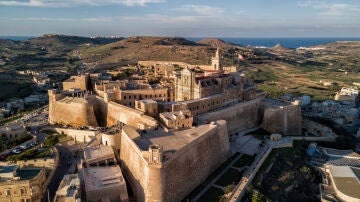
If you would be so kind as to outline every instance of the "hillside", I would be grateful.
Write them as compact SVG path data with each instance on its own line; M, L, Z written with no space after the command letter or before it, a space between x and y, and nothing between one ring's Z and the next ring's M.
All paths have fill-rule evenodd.
M140 37L136 36L134 37L130 37L117 42L108 44L101 46L90 46L78 48L82 58L86 62L93 62L97 61L101 64L114 63L114 65L129 64L134 64L141 60L154 60L177 61L181 61L193 64L209 64L211 57L217 49L207 44L202 44L187 40L183 38L175 37ZM226 65L233 65L234 55L235 52L233 46L227 46L221 50Z
M223 49L224 48L230 48L236 46L237 46L237 45L226 42L220 39L214 38L205 38L199 41L197 41L197 43L206 45L217 48L218 47Z
M71 74L75 74L81 63L85 64L85 68L93 68L97 70L117 68L129 64L135 64L140 60L153 60L180 61L192 64L210 64L211 58L219 46L224 66L233 66L238 64L238 54L244 55L245 61L239 61L241 71L259 83L259 88L264 90L271 96L279 97L283 93L307 94L314 95L316 99L330 99L341 86L351 86L360 80L359 68L360 54L360 42L338 42L306 48L294 49L288 49L279 44L271 48L265 48L243 47L228 43L218 39L211 38L203 39L197 42L187 40L180 37L153 37L137 36L121 39L91 38L74 36L54 35L43 35L45 36L19 42L8 40L0 40L0 72L7 75L11 73L13 77L15 70L23 70L27 69L49 71L55 70Z
M93 38L77 36L57 35L52 35L48 34L41 37L33 38L29 39L28 42L33 45L35 45L47 47L59 47L67 49L71 49L77 46L87 44L97 44L101 45L121 40L122 38Z

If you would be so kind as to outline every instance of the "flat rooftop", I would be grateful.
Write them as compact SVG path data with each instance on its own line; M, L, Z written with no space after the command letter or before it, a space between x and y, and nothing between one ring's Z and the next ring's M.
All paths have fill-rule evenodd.
M77 194L77 191L80 185L80 181L77 174L69 174L64 176L56 192L57 201L66 201L65 198L61 199L61 197L75 197L75 194Z
M7 173L15 171L19 166L17 165L10 165L6 166L0 166L0 174L3 173Z
M352 158L360 159L360 155L352 150L341 150L329 148L323 148L323 150L326 154L336 156L340 156Z
M278 106L288 106L293 105L289 102L276 99L269 98L265 98L264 101Z
M334 180L334 183L339 191L348 196L355 198L360 199L360 180L358 176L357 175L360 171L359 169L350 167L348 166L334 166L330 165L329 168L330 168L330 172Z
M27 180L31 179L35 177L40 173L41 169L40 168L38 169L29 169L21 170L19 171L17 176L20 177L21 180Z
M122 186L126 186L120 167L116 166L111 166L113 167L94 167L84 168L84 179L85 189L87 192L96 191L114 188L114 189L118 189Z
M90 147L85 147L84 150L84 156L86 160L97 159L97 158L101 158L105 156L114 156L114 154L113 150L110 146L106 146L100 145L102 146Z
M218 126L215 124L204 124L206 125L201 125L195 128L190 129L172 132L166 132L161 130L155 131L150 134L148 133L142 134L140 139L134 140L141 150L148 151L150 145L154 144L161 145L163 149L163 152L174 152L179 150L193 141L198 138L205 134L209 131L213 129ZM220 122L225 122L223 121L217 121Z
M147 100L139 100L139 102L141 102L145 104L156 103L158 103L154 100L150 99L145 99Z
M67 97L69 96L62 98L64 99L59 100L59 102L70 103L87 103L87 100L85 98L77 97Z

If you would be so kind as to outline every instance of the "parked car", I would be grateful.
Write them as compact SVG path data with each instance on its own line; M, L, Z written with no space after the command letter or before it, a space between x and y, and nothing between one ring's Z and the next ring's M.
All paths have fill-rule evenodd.
M30 147L26 144L24 145L18 146L23 150L25 150L29 148Z
M18 154L22 153L21 149L14 149L10 152L14 154Z

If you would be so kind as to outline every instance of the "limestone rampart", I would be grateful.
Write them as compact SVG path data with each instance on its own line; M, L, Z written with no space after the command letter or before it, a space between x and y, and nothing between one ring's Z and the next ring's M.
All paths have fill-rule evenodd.
M49 123L53 124L57 123L66 125L79 126L98 126L95 115L93 106L89 100L81 98L76 98L66 97L60 100L55 101L50 98L49 105Z
M270 104L272 103L263 102L262 105L264 111L264 115L262 125L264 129L272 133L279 133L285 135L300 135L302 131L301 127L302 127L301 109L299 105L295 105L291 104L286 106L281 106Z
M227 132L226 121L216 121L217 127L214 128L184 147L173 155L170 160L164 162L162 176L163 180L163 201L179 201L184 198L208 177L208 175L215 171L218 167L230 157L230 145Z
M145 201L145 192L144 188L148 181L148 166L147 162L143 157L141 149L137 146L135 142L126 134L123 129L121 136L121 146L120 157L124 175L129 181L131 187L134 193L136 201ZM158 181L160 185L160 181Z
M202 182L230 156L230 146L227 134L226 121L218 121L209 125L209 129L203 134L188 144L173 153L169 159L159 164L152 164L148 163L148 151L142 151L132 139L130 138L131 134L126 134L134 131L123 130L122 135L120 156L124 170L125 175L127 176L134 191L134 194L137 201L180 201Z
M254 127L259 126L262 120L262 112L260 109L260 105L262 98L258 98L253 100L232 105L228 107L204 114L199 117L199 120L205 123L208 123L212 121L219 120L226 120L227 124L228 133L232 133L236 131L249 129Z
M109 126L117 124L121 122L127 125L142 129L155 129L158 125L157 121L153 118L144 114L144 113L138 110L130 108L114 102L105 102L102 98L95 96L89 96L85 98L80 98L64 97L58 100L54 98L59 94L53 94L49 91L49 122L52 124L57 124L70 125L75 127L78 126Z
M113 125L118 124L119 121L126 124L137 128L146 129L152 129L157 127L157 121L153 118L144 114L144 113L138 110L130 108L114 102L111 102L107 103L101 99L98 99L98 107L100 111L101 116L99 116L104 118L105 122L103 122L103 125L109 126Z

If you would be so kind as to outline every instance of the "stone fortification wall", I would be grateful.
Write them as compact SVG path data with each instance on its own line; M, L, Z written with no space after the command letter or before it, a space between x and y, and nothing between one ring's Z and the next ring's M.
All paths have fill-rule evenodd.
M265 102L264 103L264 116L263 118L262 127L266 130L272 133L279 133L285 135L300 135L302 132L302 126L301 109L299 105L279 106L272 105Z
M119 121L126 124L137 128L146 127L147 129L151 129L156 127L158 126L157 121L153 118L144 114L143 112L130 108L114 102L110 102L108 103L103 100L100 98L99 100L98 98L98 103L96 109L98 112L99 117L102 117L102 120L99 119L99 121L100 125L109 126L113 125L118 124Z
M222 120L215 123L217 126L205 134L195 140L175 153L168 161L164 162L162 170L163 186L163 201L179 201L183 199L200 184L225 161L230 157L230 145L228 137L226 122Z
M153 118L144 114L143 112L112 102L105 102L102 98L94 96L89 96L85 98L77 98L65 97L59 100L55 98L56 94L55 95L49 92L49 122L52 124L61 124L75 126L109 126L117 124L121 122L134 127L144 129L155 129L158 125L157 121Z
M229 133L232 133L239 130L244 130L255 127L260 125L262 120L262 112L260 108L262 98L259 98L245 102L239 103L228 107L204 114L199 117L199 120L205 123L209 123L209 122L222 119L222 120L226 120Z
M101 141L103 145L111 146L114 150L116 152L114 152L117 159L119 160L120 156L121 137L121 135L120 133L110 134L102 133L101 136Z
M126 134L126 130L123 130L121 136L121 146L120 157L124 175L129 181L131 187L134 193L136 201L145 201L145 192L144 188L148 182L148 165L147 161L143 158L142 151L130 137ZM160 186L160 181L157 181L159 184Z
M230 145L227 133L226 121L218 121L209 125L210 129L204 134L174 153L168 160L159 164L154 164L148 163L149 152L141 150L130 137L135 130L124 129L122 133L120 158L124 169L124 173L128 178L133 189L135 197L137 201L180 201L202 182L230 156Z
M90 130L79 130L75 129L59 128L54 128L56 132L62 134L62 133L67 135L73 138L74 140L75 141L85 143L89 142L99 133L98 131Z
M98 126L98 124L95 115L94 109L92 104L89 100L81 98L75 98L66 97L62 99L57 101L50 98L49 101L49 123L53 124L57 123L66 125L79 126ZM79 101L74 101L76 99Z

